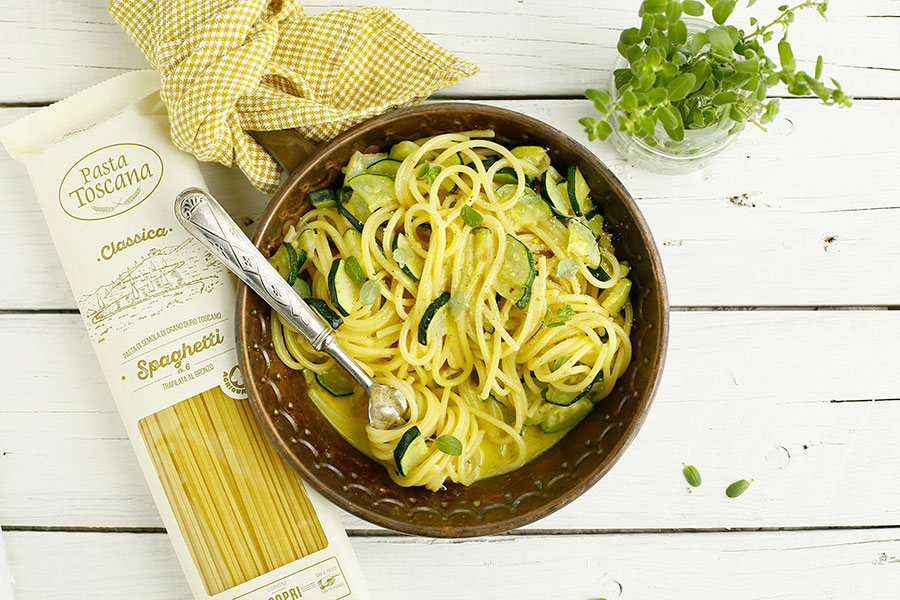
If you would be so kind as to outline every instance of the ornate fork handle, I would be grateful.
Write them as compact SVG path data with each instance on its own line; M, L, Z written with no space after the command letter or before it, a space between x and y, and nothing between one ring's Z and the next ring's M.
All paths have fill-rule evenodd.
M188 188L180 193L176 199L175 208L176 218L193 236L240 279L258 294L319 351L330 351L335 345L333 331L288 284L287 282L262 255L215 199L207 192L198 188Z

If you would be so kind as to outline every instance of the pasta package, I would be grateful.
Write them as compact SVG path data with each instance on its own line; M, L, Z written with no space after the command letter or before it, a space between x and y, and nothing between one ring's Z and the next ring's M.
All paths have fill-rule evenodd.
M368 596L355 556L333 506L311 490L281 459L252 414L238 367L233 322L236 280L177 223L172 206L177 193L190 186L205 187L196 160L172 145L165 107L159 97L160 80L154 71L136 71L116 77L30 115L0 130L0 140L10 154L26 166L87 330L148 483L195 599L290 600L301 598L366 600Z

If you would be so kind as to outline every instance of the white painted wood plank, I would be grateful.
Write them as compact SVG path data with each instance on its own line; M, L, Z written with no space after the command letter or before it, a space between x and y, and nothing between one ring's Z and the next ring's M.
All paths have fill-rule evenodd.
M387 0L377 3L389 7L432 40L481 66L481 73L439 93L449 97L580 95L587 88L605 84L616 56L615 48L620 30L640 23L637 17L638 0L528 0L497 0L487 3L477 0L440 1ZM60 98L126 70L145 67L147 63L125 33L108 17L105 0L71 0L63 4L6 0L0 28L0 77L9 82L0 92L0 101L46 101ZM895 22L900 10L892 0L859 0L832 3L827 23L814 14L801 14L791 36L801 68L810 69L818 53L826 57L826 74L837 78L851 94L860 97L900 97L900 43ZM328 0L304 3L310 14L357 4ZM762 19L773 14L780 0L762 0L753 9ZM746 24L746 17L734 22Z
M8 600L12 600L12 580L6 555L6 550L2 532L0 532L0 599Z
M673 313L668 364L655 405L634 444L606 478L571 505L530 527L543 530L642 529L749 527L883 526L899 524L896 506L900 480L885 475L900 470L900 441L896 434L900 410L900 362L896 350L900 332L900 311L692 311ZM161 525L77 315L4 315L0 317L0 364L8 367L5 392L0 398L0 521L3 525L156 527ZM689 494L681 472L681 461L695 464L703 474L704 484ZM733 501L724 497L724 487L738 478L756 478L745 495ZM353 530L373 527L346 514L344 524Z
M866 305L896 304L900 298L900 245L895 241L900 225L897 167L900 162L900 101L860 101L853 109L838 111L807 100L784 101L783 115L766 135L752 127L734 147L708 168L693 174L675 177L651 174L625 162L608 144L596 142L589 146L622 180L638 201L660 246L673 306ZM0 163L0 278L9 283L0 287L0 309L74 308L74 304L23 167L2 155ZM209 185L241 223L250 223L266 204L265 198L250 187L238 171L211 164L204 169ZM587 101L507 101L493 103L535 116L586 143L576 119L590 112ZM25 109L0 109L0 124L23 114Z
M432 541L408 537L364 537L351 540L374 600L514 598L524 600L604 598L611 600L636 600L666 598L700 600L755 600L766 598L793 600L850 599L895 600L900 584L900 529L864 531L768 532L633 535L503 536L462 542ZM7 534L17 600L67 600L71 598L165 600L186 600L191 597L164 534L59 533L12 532Z

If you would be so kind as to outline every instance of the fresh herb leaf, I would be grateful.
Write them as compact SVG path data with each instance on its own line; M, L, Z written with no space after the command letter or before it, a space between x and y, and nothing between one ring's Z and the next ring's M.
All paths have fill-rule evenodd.
M469 226L475 228L483 222L484 218L478 211L467 205L461 209L461 216L463 221Z
M411 258L409 251L404 248L399 247L394 249L392 253L393 258L398 265L402 267L406 266L408 262Z
M745 492L750 485L752 481L742 479L732 483L727 487L725 492L727 497L731 498L735 498L739 496Z
M359 296L361 304L369 306L373 304L381 294L381 284L379 280L368 280L361 287Z
M557 266L556 275L559 278L566 278L573 277L578 271L580 267L579 263L571 259L566 258L560 261Z
M433 165L435 166L430 167L428 171L424 177L425 183L431 184L434 182L438 175L442 170L442 166L438 165Z
M453 456L460 456L462 453L462 442L454 436L445 434L436 439L436 447L445 454Z
M695 0L684 0L682 3L683 12L691 16L701 16L705 9L704 5L700 2Z
M683 474L688 483L693 487L698 487L701 485L702 481L700 474L698 470L695 466L691 465L685 465L683 469Z
M367 279L365 273L358 260L355 256L351 256L345 259L344 266L345 273L349 276L351 280L358 284L364 283Z
M736 3L735 0L719 0L712 9L712 15L715 22L721 25L724 24L733 11Z
M555 371L562 367L569 358L567 355L563 355L554 360L552 364L551 371Z
M554 314L549 308L545 313L544 322L545 326L549 328L559 327L565 325L571 317L575 316L575 311L571 305L567 304L561 308L557 309Z

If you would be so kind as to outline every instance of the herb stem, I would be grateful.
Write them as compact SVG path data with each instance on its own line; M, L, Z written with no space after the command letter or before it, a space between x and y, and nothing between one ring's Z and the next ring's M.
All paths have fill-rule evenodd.
M775 20L761 28L757 27L756 31L746 36L745 40L749 41L763 34L770 29L779 24L786 28L788 24L786 20L788 16L796 11L817 6L823 3L817 0L808 0L806 1L784 10L781 13Z

